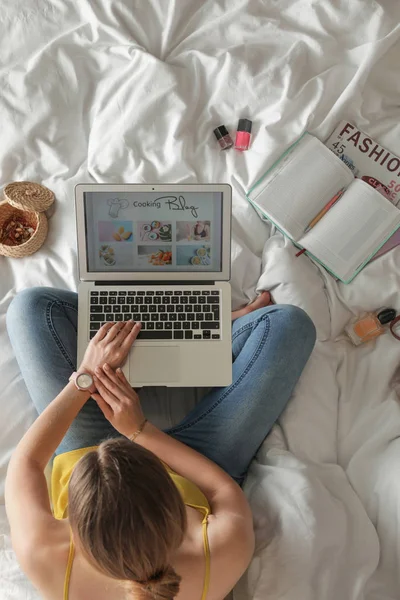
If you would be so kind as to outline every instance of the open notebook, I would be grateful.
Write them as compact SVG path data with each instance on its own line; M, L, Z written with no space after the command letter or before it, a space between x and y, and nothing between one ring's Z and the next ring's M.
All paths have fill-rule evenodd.
M340 280L349 283L400 225L400 210L367 183L355 178L345 164L338 158L320 141L306 132L248 192L247 197L262 217L270 220L299 247L305 248L310 256L319 262ZM342 188L346 188L343 195L311 230L305 233L306 228L312 220Z

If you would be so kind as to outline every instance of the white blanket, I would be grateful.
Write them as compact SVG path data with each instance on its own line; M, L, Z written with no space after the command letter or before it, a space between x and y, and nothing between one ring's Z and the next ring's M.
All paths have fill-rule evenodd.
M340 119L349 118L394 152L400 154L399 62L400 10L394 0L353 0L349 2L298 0L145 0L78 0L0 0L1 112L0 174L2 184L15 180L41 181L56 193L57 203L46 244L40 252L25 260L0 259L0 504L4 502L4 479L11 452L35 416L5 331L5 314L12 297L25 286L46 285L75 290L78 282L73 201L76 182L229 182L233 188L233 295L235 308L253 298L257 290L270 288L276 301L302 306L316 323L319 341L280 423L265 442L249 474L246 490L253 509L258 544L253 562L235 590L235 600L391 600L399 597L400 529L400 406L389 382L400 360L400 344L388 334L358 349L338 337L351 315L385 306L399 308L400 248L367 267L349 286L340 285L305 256L295 259L293 245L261 222L244 198L244 192L306 128L324 140ZM37 598L19 571L9 545L3 506L0 510L0 599ZM239 116L253 119L253 138L249 152L220 152L211 130L223 122L233 133ZM145 403L148 411L174 423L194 401L179 394L165 402L160 393Z

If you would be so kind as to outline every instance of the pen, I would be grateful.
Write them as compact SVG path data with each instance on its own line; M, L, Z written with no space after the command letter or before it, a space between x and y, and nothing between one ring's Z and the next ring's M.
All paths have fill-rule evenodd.
M339 192L332 197L332 198L326 205L311 221L304 231L304 233L306 233L312 229L332 207L340 198L344 192L345 188L342 188Z

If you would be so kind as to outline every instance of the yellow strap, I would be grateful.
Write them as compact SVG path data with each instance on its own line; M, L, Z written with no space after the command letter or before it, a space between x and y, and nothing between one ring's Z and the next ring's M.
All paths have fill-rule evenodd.
M71 536L70 543L69 554L67 566L64 583L63 600L68 600L69 594L69 586L72 567L74 556L74 549L72 537Z
M203 592L201 600L206 600L209 588L210 580L210 551L208 538L207 531L207 527L208 521L206 516L203 522L203 539L204 543L205 563L205 576Z

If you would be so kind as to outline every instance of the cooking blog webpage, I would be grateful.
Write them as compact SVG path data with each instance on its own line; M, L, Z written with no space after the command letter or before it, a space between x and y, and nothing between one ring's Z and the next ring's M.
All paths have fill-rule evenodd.
M88 272L108 272L163 271L167 272L222 271L222 192L184 192L180 193L132 192L125 193L105 192L84 192L87 256Z

